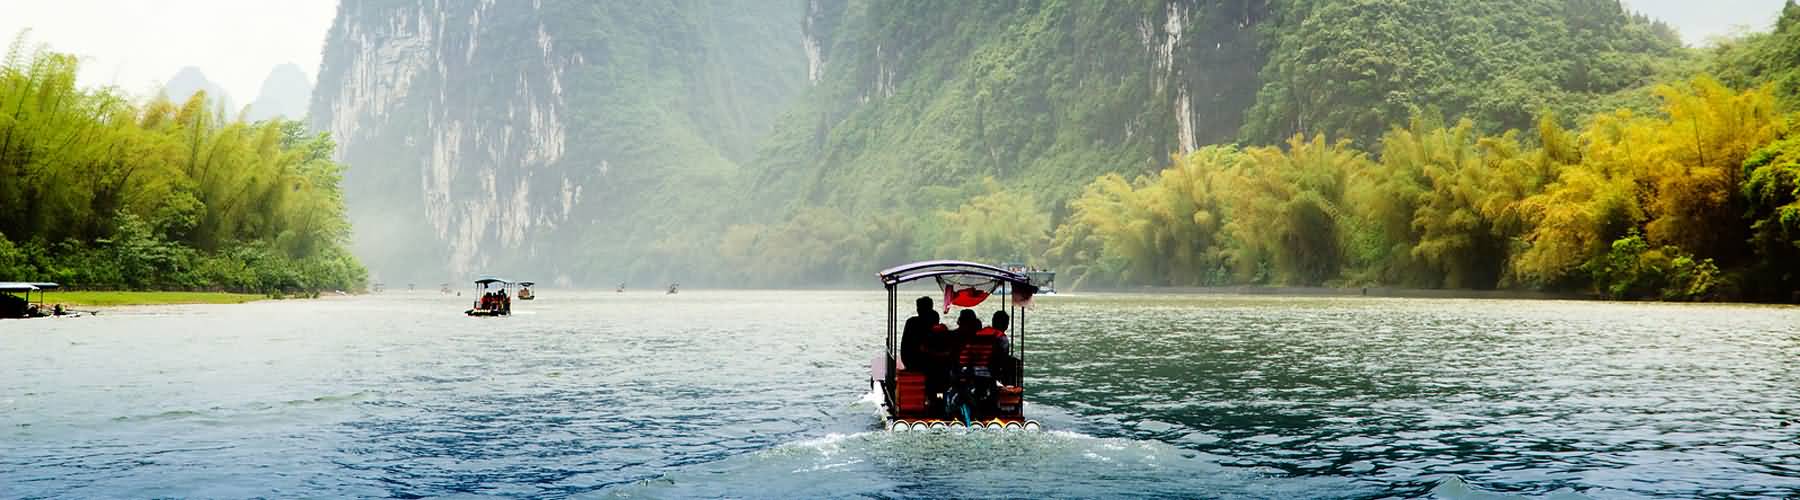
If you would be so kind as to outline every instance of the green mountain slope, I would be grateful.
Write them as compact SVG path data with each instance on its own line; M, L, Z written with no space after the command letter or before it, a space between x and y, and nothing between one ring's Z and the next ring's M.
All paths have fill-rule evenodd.
M1234 137L1258 85L1256 74L1264 59L1255 27L1267 10L1259 2L973 2L950 8L935 2L817 1L809 7L809 41L821 48L814 85L800 104L788 112L758 162L751 183L765 207L782 208L823 204L858 211L920 205L916 187L926 185L974 185L987 175L1062 199L1098 173L1122 169L1149 169L1164 162L1171 153Z
M1263 72L1264 85L1245 125L1243 137L1249 143L1274 144L1296 133L1323 133L1369 145L1393 124L1402 123L1415 111L1432 107L1448 115L1469 117L1485 130L1529 127L1540 112L1550 110L1569 117L1604 109L1594 103L1620 91L1646 86L1656 78L1658 68L1679 50L1679 36L1667 26L1625 11L1616 0L1360 0L1344 1L1298 0L1282 3L1263 30L1271 35L1271 57Z
M725 233L720 251L740 264L807 256L840 268L804 270L808 274L852 277L893 260L948 255L1013 259L1039 256L1046 246L1034 222L1029 229L995 218L987 232L1024 233L1008 244L995 244L950 221L972 220L969 213L949 217L943 211L975 211L998 195L1061 222L1069 213L1068 202L1101 173L1133 176L1160 170L1172 157L1215 143L1279 144L1295 133L1322 133L1368 147L1388 128L1422 111L1469 118L1487 132L1531 126L1541 111L1576 117L1623 102L1653 110L1646 88L1665 69L1684 57L1675 34L1665 26L1627 12L1614 0L1381 0L1315 1L1175 0L1138 2L972 2L949 8L937 2L814 1L808 5L808 47L818 47L812 88L783 119L748 173L751 212Z

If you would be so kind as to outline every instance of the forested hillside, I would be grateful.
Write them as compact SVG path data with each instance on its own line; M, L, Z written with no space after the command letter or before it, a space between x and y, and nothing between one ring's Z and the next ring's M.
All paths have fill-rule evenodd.
M1422 112L1469 119L1478 133L1532 126L1546 110L1571 123L1595 109L1624 106L1653 111L1648 85L1691 64L1671 29L1623 10L1615 0L1217 1L1151 2L986 2L951 10L932 2L811 2L806 26L820 51L814 86L781 123L746 180L758 218L725 230L719 251L747 283L788 279L850 279L907 256L949 255L986 260L1033 259L1049 248L1050 229L1078 215L1070 203L1095 176L1116 173L1128 178L1160 170L1172 155L1196 152L1209 144L1281 144L1298 131L1374 152L1384 131ZM1199 259L1182 253L1205 242L1186 241L1177 246L1151 245L1146 250L1178 259ZM1165 276L1142 281L1112 274L1114 283L1165 282Z
M331 160L334 144L327 136L307 132L303 123L280 120L250 123L225 118L200 90L182 103L160 97L137 103L108 89L78 88L76 57L29 45L21 34L0 63L0 209L0 279L55 281L78 287L150 289L218 289L267 293L362 289L365 271L344 247L349 233L338 185L343 166Z
M1528 127L1541 112L1550 111L1562 116L1581 116L1620 104L1613 94L1648 85L1673 64L1681 39L1669 26L1625 11L1617 0L1444 0L1422 1L1360 0L1292 0L1272 3L1274 14L1264 28L1272 55L1262 71L1262 87L1240 137L1252 144L1276 144L1297 133L1323 133L1371 147L1388 128L1423 108L1472 119L1483 132Z

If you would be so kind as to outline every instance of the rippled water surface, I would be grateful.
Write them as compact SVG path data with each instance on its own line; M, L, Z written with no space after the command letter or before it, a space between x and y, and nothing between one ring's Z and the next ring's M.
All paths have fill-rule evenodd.
M1566 498L1786 497L1800 489L1800 308L1553 302L1116 295L1046 297L1027 319L1029 416L1045 422L1050 432L1007 434L894 434L880 433L867 379L869 360L883 346L884 296L878 292L783 292L583 293L547 289L510 318L464 318L465 299L423 292L226 306L122 308L89 318L0 322L0 497L407 497L449 495L676 497L887 496L1338 498L1516 496Z

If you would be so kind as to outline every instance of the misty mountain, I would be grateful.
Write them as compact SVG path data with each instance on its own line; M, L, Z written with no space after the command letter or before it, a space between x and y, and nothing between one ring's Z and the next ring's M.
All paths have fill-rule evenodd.
M1627 12L1614 0L1379 0L1353 5L1331 1L1175 0L1148 2L955 3L854 1L619 3L551 1L442 6L424 1L345 1L329 36L310 121L340 142L357 251L377 277L425 280L487 272L587 283L678 280L697 283L718 273L727 247L804 239L771 226L872 228L875 215L923 220L978 193L985 180L1033 194L1041 209L1061 218L1069 201L1099 174L1154 172L1176 154L1219 143L1275 144L1295 133L1321 133L1367 145L1391 126L1424 111L1474 118L1485 131L1529 126L1541 110L1571 117L1637 97L1680 44L1669 27ZM861 275L886 260L928 254L929 239L908 233L817 240L832 257L826 277ZM803 207L826 219L794 219Z
M249 105L246 118L251 121L260 121L280 116L294 121L305 117L312 92L312 85L304 71L297 65L289 63L275 66L264 80L256 100Z
M342 160L352 165L345 177L346 199L355 228L354 247L377 280L435 282L488 272L553 282L614 282L628 278L631 255L657 246L666 230L718 219L731 208L700 192L717 192L736 177L739 163L753 157L759 140L805 83L805 59L801 44L799 3L762 1L594 2L567 0L456 3L349 0L341 3L327 42L310 114L313 128L333 133Z
M176 103L184 102L196 92L204 90L214 104L213 109L224 109L228 115L234 115L238 110L229 93L224 90L221 86L208 79L198 67L189 66L182 68L165 83L163 89L163 94Z

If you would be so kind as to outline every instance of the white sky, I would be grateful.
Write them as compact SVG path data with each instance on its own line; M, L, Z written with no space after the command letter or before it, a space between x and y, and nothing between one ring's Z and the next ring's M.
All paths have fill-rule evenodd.
M151 93L183 66L199 66L208 78L224 87L239 106L255 100L263 79L275 65L291 62L300 66L311 78L316 78L324 39L336 12L336 0L0 0L0 35L8 45L21 28L31 27L31 41L50 45L53 50L83 56L83 84L116 85L139 97ZM1688 43L1698 45L1713 36L1732 33L1744 27L1755 30L1769 29L1785 0L1623 0L1628 7L1677 25Z
M9 45L22 28L31 28L31 44L47 44L53 51L78 54L83 59L82 83L88 85L116 85L135 96L144 96L159 89L161 84L185 66L198 66L210 80L222 85L240 107L256 99L262 83L275 65L292 62L298 65L315 80L324 40L336 12L337 0L0 0L0 48Z
M1703 45L1710 37L1731 34L1746 28L1750 31L1770 31L1786 0L1622 0L1627 8L1664 21L1678 28L1685 42L1691 45Z

